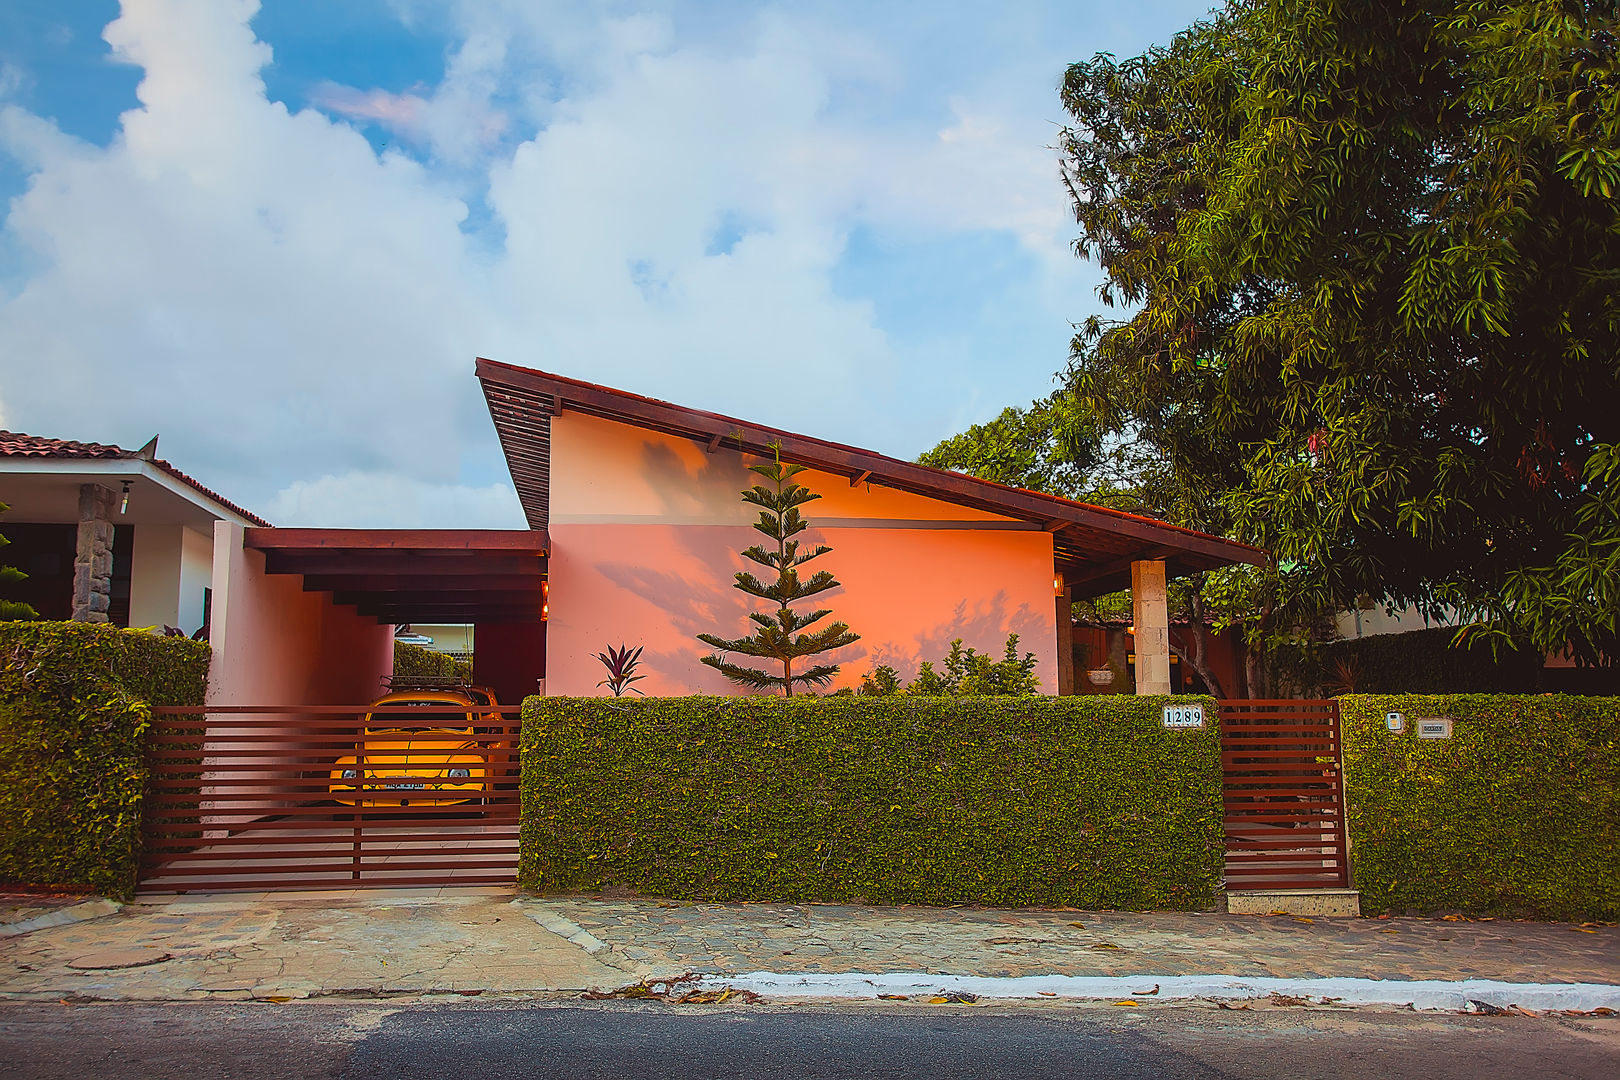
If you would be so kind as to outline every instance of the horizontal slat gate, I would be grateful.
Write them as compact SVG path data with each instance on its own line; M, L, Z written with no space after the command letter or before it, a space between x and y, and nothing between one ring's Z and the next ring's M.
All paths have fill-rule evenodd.
M1339 710L1336 701L1253 700L1220 702L1226 842L1226 881L1228 890L1342 888L1350 885L1344 825Z
M452 740L418 737L408 753L364 727L365 706L156 708L147 751L149 778L143 813L144 840L140 888L144 892L299 889L513 883L517 868L519 800L518 710L478 707L471 733ZM411 707L425 726L461 729L467 725L467 709ZM346 766L371 779L360 792L346 791L339 773ZM467 778L448 776L448 767L467 768Z

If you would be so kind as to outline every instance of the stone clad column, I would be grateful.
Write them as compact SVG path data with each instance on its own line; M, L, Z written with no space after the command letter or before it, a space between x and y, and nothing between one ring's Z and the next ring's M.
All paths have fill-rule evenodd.
M1170 694L1170 667L1169 628L1166 586L1166 566L1162 560L1132 562L1132 595L1133 599L1136 691L1138 695Z
M96 484L82 484L79 493L72 613L73 621L107 623L109 618L114 533L113 510L117 495L111 490Z

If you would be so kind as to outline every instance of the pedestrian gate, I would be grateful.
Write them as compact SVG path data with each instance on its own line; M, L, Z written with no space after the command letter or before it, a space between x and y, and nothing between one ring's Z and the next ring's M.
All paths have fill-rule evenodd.
M156 708L148 740L149 781L145 801L141 890L160 892L514 883L518 854L518 710L487 706L412 707L413 735L367 729L368 705L351 706Z
M1221 702L1219 707L1224 780L1223 789L1226 842L1226 887L1229 891L1349 887L1348 851L1345 832L1339 709L1336 700L1254 700Z

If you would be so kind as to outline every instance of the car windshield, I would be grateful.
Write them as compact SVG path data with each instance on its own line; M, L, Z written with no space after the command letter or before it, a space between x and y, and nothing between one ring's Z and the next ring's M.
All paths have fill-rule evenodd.
M373 730L427 730L457 728L470 726L470 714L444 714L425 716L413 710L428 707L454 707L459 703L440 701L391 701L381 710L373 713L367 718L366 727Z
M492 696L486 692L476 689L469 689L468 694L476 704L485 705L493 705L494 703Z

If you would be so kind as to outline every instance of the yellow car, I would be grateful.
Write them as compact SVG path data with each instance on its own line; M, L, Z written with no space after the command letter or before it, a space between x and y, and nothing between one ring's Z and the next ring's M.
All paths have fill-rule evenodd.
M494 696L485 688L400 690L377 699L363 720L364 740L362 753L336 759L330 774L330 796L339 804L373 807L447 806L485 798L490 782L488 752L475 735L481 706L495 706ZM452 715L412 715L418 708L466 706L464 726Z

